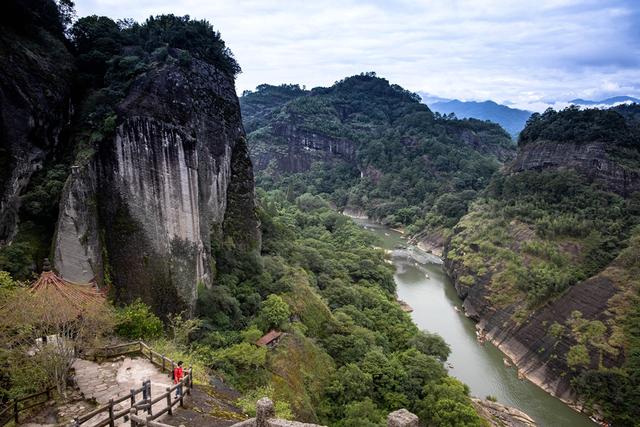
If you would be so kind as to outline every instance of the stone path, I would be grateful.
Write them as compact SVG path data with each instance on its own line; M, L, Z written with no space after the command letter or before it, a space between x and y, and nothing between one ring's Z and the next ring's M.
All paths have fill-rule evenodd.
M151 380L151 394L152 398L164 393L173 383L168 373L161 373L157 367L144 358L131 358L127 357L105 362L100 364L78 358L73 365L76 373L75 378L80 391L87 400L95 399L98 405L108 404L109 400L130 394L132 388L140 388L145 380ZM103 413L96 416L82 426L91 426L108 417L108 413ZM130 401L127 400L113 407L116 412L130 407ZM166 407L166 401L162 400L154 405L152 409L154 413ZM116 425L123 424L125 418L121 418L116 421ZM136 400L143 398L139 393Z

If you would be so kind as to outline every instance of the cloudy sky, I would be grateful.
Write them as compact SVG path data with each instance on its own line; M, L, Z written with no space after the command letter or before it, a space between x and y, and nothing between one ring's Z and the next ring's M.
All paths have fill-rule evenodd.
M365 71L372 71L410 90L450 98L469 100L493 100L539 111L550 103L578 98L599 99L616 95L640 96L640 0L313 0L75 0L78 16L95 14L143 20L151 14L171 13L207 19L218 29L244 70L237 80L238 92L263 83L298 83L307 87L326 86L344 77Z

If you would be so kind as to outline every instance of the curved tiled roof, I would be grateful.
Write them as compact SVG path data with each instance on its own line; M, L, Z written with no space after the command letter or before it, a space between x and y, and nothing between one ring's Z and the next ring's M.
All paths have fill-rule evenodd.
M43 271L37 281L32 284L30 288L31 292L45 299L52 305L62 305L61 307L71 308L80 313L90 306L94 306L97 303L103 303L106 299L105 295L92 284L79 284L61 278L54 271Z

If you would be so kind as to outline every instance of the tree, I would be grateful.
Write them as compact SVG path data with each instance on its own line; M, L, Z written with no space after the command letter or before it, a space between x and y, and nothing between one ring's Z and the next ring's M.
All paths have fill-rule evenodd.
M183 317L185 313L180 313L178 314L170 314L168 318L168 328L173 342L176 346L183 347L187 346L190 341L190 336L194 333L202 326L203 322L201 319L189 319Z
M449 346L442 337L436 334L423 331L419 331L415 336L410 339L409 344L424 354L436 357L442 361L446 361L451 351Z
M11 367L12 380L22 379L22 384L13 384L22 393L30 391L35 392L46 386L56 386L60 395L65 395L68 374L78 352L98 346L102 340L113 327L113 310L102 298L87 298L70 303L61 296L48 292L33 292L27 288L18 287L10 291L0 310L0 342L6 361Z
M583 344L577 344L569 348L567 355L567 362L568 366L574 368L580 366L587 366L590 362L590 358L589 353L587 347Z
M280 328L289 320L290 312L288 304L279 296L275 294L270 294L264 302L263 302L260 314L260 320L264 331L273 328Z
M350 363L337 370L331 382L327 388L327 393L331 398L331 402L336 405L343 405L350 402L359 400L370 395L373 387L373 380L371 375L362 371L355 363Z
M469 391L468 386L455 379L450 377L446 377L439 382L430 382L426 384L423 391L424 397L417 405L416 413L419 417L422 423L428 425L452 427L479 427L483 425L482 421L471 404L469 397Z
M383 427L387 424L384 421L384 415L382 412L371 399L367 398L363 400L349 403L345 408L345 417L335 424L340 427Z
M116 314L116 321L115 332L124 337L134 339L149 339L159 337L163 332L163 322L151 311L150 307L139 299L128 305L118 310Z

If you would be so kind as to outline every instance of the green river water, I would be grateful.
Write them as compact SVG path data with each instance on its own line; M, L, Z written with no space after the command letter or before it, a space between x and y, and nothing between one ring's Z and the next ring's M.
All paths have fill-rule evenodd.
M441 265L435 264L419 265L415 262L395 258L394 263L396 270L395 279L398 297L409 304L414 310L411 314L414 321L419 328L440 334L451 347L451 354L448 360L450 374L469 385L472 395L483 399L489 395L496 397L498 402L522 410L534 419L540 427L579 427L596 425L586 416L575 411L527 380L519 380L515 369L506 367L503 362L503 355L497 348L488 342L483 345L476 340L475 323L453 308L461 306L461 302ZM362 220L355 220L380 238L383 248L392 249L401 244L407 245L399 233L382 226Z

